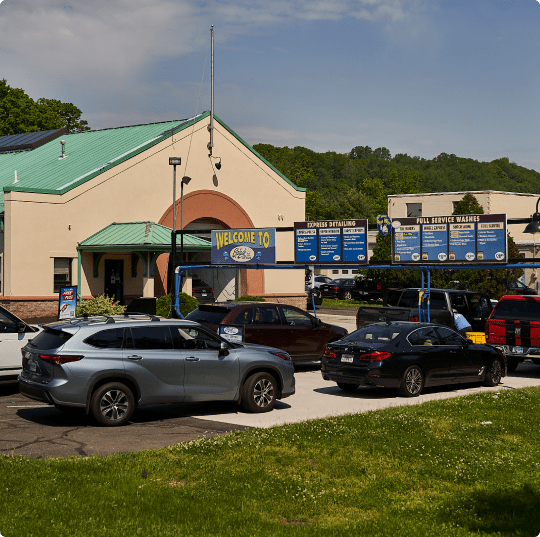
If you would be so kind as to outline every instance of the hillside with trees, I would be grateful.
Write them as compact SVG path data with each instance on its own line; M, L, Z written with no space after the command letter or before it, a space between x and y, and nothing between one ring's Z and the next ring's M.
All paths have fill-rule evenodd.
M267 144L257 144L253 148L294 183L307 189L306 215L310 220L352 218L368 218L373 224L377 214L387 213L387 196L393 194L488 190L534 193L540 193L540 173L517 165L505 157L488 162L480 162L474 159L460 158L453 154L442 153L431 160L405 154L392 155L387 148L378 148L374 150L367 146L355 146L348 155L334 152L318 153L303 147L277 147Z

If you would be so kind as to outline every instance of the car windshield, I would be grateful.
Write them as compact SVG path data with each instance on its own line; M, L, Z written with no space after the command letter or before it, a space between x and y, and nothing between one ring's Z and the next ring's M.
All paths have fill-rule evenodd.
M516 299L500 300L497 304L491 318L496 319L506 319L513 320L517 318L522 319L528 319L531 321L538 321L540 318L540 302L531 297L529 299Z
M341 339L340 342L346 342L350 344L360 344L383 343L392 341L402 333L402 328L392 325L369 325L356 331Z
M230 311L228 308L218 307L208 307L200 306L194 310L187 315L185 319L198 322L216 324L220 324L229 312Z

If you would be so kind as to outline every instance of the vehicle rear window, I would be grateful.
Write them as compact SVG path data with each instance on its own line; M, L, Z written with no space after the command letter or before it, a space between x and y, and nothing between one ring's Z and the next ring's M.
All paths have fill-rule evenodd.
M124 328L115 328L101 331L87 338L84 342L92 346L99 348L114 348L121 349L123 344L124 332Z
M500 300L497 304L491 318L495 319L516 320L525 319L531 321L540 321L540 301L532 299L530 300L518 300L512 299L510 300Z
M387 343L393 340L399 336L403 329L396 326L390 326L368 325L348 335L340 340L340 342L347 342L352 344L357 343Z
M47 350L56 349L60 347L73 336L72 334L56 329L46 328L29 342L29 346L43 350Z
M186 317L186 319L197 322L204 322L219 325L223 320L230 310L228 308L212 307L200 307L190 312Z
M419 291L416 290L404 291L399 304L401 308L402 307L413 308L418 307L418 301ZM446 298L444 293L432 292L430 294L430 309L441 310L447 310L447 305Z

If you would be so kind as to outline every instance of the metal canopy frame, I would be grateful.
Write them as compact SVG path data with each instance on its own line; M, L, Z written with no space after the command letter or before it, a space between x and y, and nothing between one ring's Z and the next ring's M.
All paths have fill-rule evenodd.
M540 268L540 263L515 263L503 265L452 265L451 268L437 265L423 265L419 266L401 265L369 265L361 270L371 269L376 270L421 270L421 286L422 298L419 302L418 307L418 318L420 322L430 322L430 294L431 270L472 270L530 268ZM180 265L175 268L175 289L180 289L181 278L184 273L191 269L210 268L260 269L299 269L307 267L325 268L330 266L334 268L338 265L327 265L321 264L315 265L306 263L304 264L206 264ZM180 318L184 318L180 311L179 298L179 294L175 291L173 306L175 312ZM314 301L312 297L314 317L317 317Z

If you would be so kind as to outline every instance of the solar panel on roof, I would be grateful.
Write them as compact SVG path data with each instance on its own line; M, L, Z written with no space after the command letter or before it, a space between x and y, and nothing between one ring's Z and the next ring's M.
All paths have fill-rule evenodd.
M23 133L15 135L0 136L0 153L15 151L20 151L34 149L68 132L66 128L58 129L43 131Z

